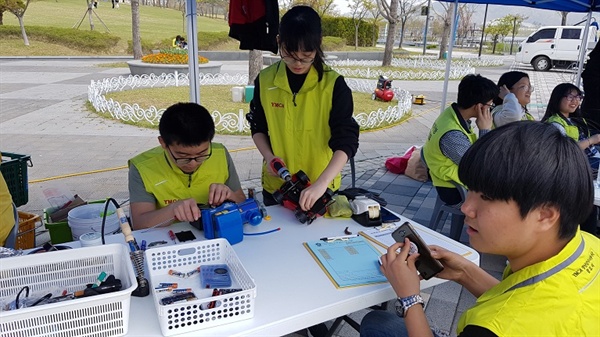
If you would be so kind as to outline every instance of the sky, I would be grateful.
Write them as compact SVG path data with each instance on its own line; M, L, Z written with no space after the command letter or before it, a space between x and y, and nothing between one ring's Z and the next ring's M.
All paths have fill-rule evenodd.
M489 5L487 20L488 24L491 20L503 17L509 14L519 14L529 17L524 22L540 26L555 25L560 25L561 21L561 16L555 11L535 9L521 6L509 6ZM482 25L485 11L485 5L481 4L474 5L476 9L474 16L474 22L476 22L478 26ZM584 19L586 15L585 13L570 13L567 18L567 25L572 25ZM343 13L348 9L348 0L335 0L336 8ZM432 7L436 8L440 5L436 1L432 1ZM600 13L595 13L596 20L600 21Z

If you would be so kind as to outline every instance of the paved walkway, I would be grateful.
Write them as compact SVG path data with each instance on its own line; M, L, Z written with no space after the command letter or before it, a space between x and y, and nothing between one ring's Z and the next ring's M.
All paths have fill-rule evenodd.
M118 60L84 59L11 59L1 58L0 63L0 151L31 155L34 166L29 169L29 203L18 209L39 215L48 205L41 191L52 186L65 186L86 200L96 200L110 196L119 201L128 200L127 181L127 170L115 168L125 165L134 155L157 145L157 131L118 123L89 112L84 106L90 81L130 74L127 68L100 68L95 65ZM439 113L443 81L393 81L394 85L408 90L414 95L425 94L427 105L413 105L413 116L403 124L374 132L361 133L359 150L356 156L357 185L379 192L389 203L389 208L426 225L430 218L436 194L430 183L422 183L387 172L384 166L385 158L402 155L410 145L422 145L430 127ZM433 325L454 335L457 320L461 313L474 302L473 296L454 283L448 282L425 291L428 298L426 312ZM260 155L249 136L217 136L215 140L224 143L231 152L244 188L254 187L260 189ZM535 89L530 107L534 116L542 116L552 88L558 83L570 80L571 74L559 71L541 73L524 66L522 70L529 72ZM502 257L483 255L481 266L499 278L505 261ZM495 81L512 66L508 58L505 67L476 69L479 73ZM247 62L224 62L223 73L247 73ZM357 332L344 323L335 336L358 336ZM450 81L447 102L455 100L458 81ZM344 171L343 186L350 185L349 166ZM41 244L49 239L41 227L37 243ZM363 310L350 315L359 321L367 311ZM441 231L449 233L449 223ZM461 241L468 243L468 239L463 235Z

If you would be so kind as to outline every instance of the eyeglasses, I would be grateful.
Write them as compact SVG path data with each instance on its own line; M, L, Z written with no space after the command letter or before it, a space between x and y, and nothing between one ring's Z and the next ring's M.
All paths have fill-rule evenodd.
M212 142L209 146L209 153L204 155L196 156L198 157L186 158L177 158L170 149L171 148L167 146L167 148L172 157L178 165L185 165L190 164L192 160L198 163L201 163L208 159L212 154Z
M283 50L280 48L279 52L280 56L284 63L288 64L289 65L295 64L297 62L301 63L303 65L308 65L313 63L314 62L314 58L310 58L298 59L288 54L287 53L284 57Z
M518 90L522 90L530 92L534 92L534 87L531 85L525 85L521 86L513 89Z
M563 97L565 97L567 101L571 102L576 99L579 101L583 100L584 96L580 95L574 95L570 94L565 96Z

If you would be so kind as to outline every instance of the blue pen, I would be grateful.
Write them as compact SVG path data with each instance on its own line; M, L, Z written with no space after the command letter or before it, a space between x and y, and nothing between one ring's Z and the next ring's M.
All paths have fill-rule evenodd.
M146 240L142 240L141 244L140 249L144 251L146 250Z
M132 241L127 242L129 243L130 250L133 252L137 251L136 250L136 249Z

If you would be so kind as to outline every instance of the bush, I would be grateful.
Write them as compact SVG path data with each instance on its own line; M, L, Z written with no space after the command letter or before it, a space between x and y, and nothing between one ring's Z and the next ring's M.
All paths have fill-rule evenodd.
M324 36L322 40L322 47L324 51L332 51L343 50L346 45L346 41L344 38L331 36Z
M344 38L346 45L354 46L355 42L355 29L354 24L351 18L341 17L322 17L323 35L326 36L334 36ZM374 39L374 33L377 35L380 29L374 24L361 20L358 33L358 45L363 47L366 46L372 46ZM375 41L377 38L375 35Z
M428 44L426 47L426 49L434 49L438 48L438 45Z
M109 33L101 33L97 31L87 31L68 28L33 26L26 26L25 28L27 35L30 40L34 40L63 45L81 51L97 51L95 52L107 51L115 46L121 38ZM19 26L0 25L0 38L22 38L21 30Z

